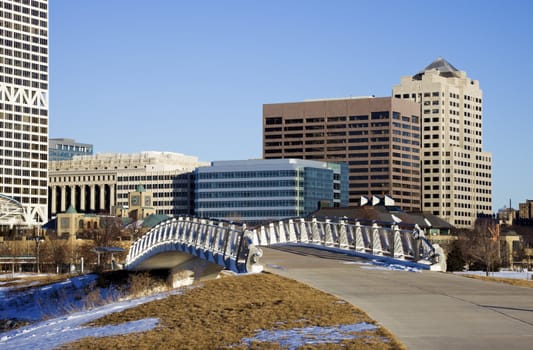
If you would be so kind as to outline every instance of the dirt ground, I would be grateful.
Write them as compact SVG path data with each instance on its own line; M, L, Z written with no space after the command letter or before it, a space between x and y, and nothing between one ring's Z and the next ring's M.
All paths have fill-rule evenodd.
M203 282L195 288L187 288L182 295L174 295L162 300L151 302L122 312L111 314L95 321L91 325L117 324L152 317L160 318L160 323L153 330L129 335L98 338L86 338L78 342L65 345L62 349L271 349L282 349L278 343L268 342L254 342L248 345L242 342L242 338L253 337L257 330L272 330L291 329L312 326L334 326L354 324L364 322L378 325L377 329L357 333L358 337L333 344L303 345L300 349L405 349L388 331L377 324L362 311L342 300L298 282L268 273L252 275L232 276Z

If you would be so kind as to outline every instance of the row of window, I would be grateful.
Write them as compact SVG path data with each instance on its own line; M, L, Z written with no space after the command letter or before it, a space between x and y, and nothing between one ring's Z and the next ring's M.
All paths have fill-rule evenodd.
M50 178L50 181L55 183L62 182L72 182L77 183L89 181L112 181L116 178L115 177L114 175L85 175L81 176L54 176Z
M14 33L17 38L15 40L4 38L4 36L0 37L0 45L9 48L21 49L27 53L27 57L29 57L29 52L31 51L35 53L45 54L49 53L47 49L39 48L38 44L46 47L48 44L48 40L45 38L23 34ZM30 43L35 44L35 45L30 45Z
M20 121L29 122L29 116L25 115L15 114L9 113L9 111L13 111L20 113L25 113L30 114L30 107L22 107L19 105L15 105L8 103L0 103L0 110L4 111L8 111L8 113L0 112L0 119ZM38 119L37 119L36 115L44 116L48 116L48 110L46 109L31 108L31 112L34 116L31 117L32 123L37 124ZM46 118L40 118L40 124L47 124Z
M368 115L360 115L345 117L347 116L339 116L317 117L309 117L305 118L305 123L327 123L351 121L374 120L386 120L390 119L390 115L389 111L379 111L377 112L371 112L370 119ZM402 116L397 112L393 112L393 119L397 120L401 120L406 122L419 123L419 116ZM265 125L278 125L283 124L283 117L278 116L276 117L265 117ZM285 124L304 124L304 118L299 118L297 119L285 119Z
M36 116L41 114L40 110L36 108L29 109L31 107L23 107L19 112L27 113L23 115L15 113L16 114L8 113L0 110L0 120L5 120L18 122L35 124L48 125L48 118L40 118ZM10 104L4 103L6 104L0 104L0 109L13 110L13 106L17 110L19 106L14 106ZM31 113L34 116L25 115ZM14 126L18 123L13 123Z
M165 192L154 192L153 195L154 198L186 198L188 202L188 200L190 193L189 189L188 188L184 190L179 191L177 188L173 188L173 191ZM131 191L127 192L122 192L117 193L116 198L117 196L117 200L125 199L129 199L129 194Z
M191 186L189 182L175 182L171 183L157 183L153 184L149 183L145 183L143 186L146 190L150 190L157 189L161 190L166 189L189 189ZM116 190L123 191L133 191L137 189L138 184L131 183L126 185L118 185Z
M13 78L9 76L6 76L0 75L0 83L5 83L34 88L45 90L49 89L48 88L48 84L43 82L39 83L38 81L31 81L27 79Z
M54 149L50 149L49 152L49 156L50 156L49 160L51 161L68 160L72 158L72 156L77 155L92 155L92 152L72 151L59 151Z
M48 45L47 44L47 39L41 38L37 44L37 45L32 45L23 41L7 39L0 38L0 45L4 47L4 49L20 49L26 52L32 52L36 54L46 55L48 54L48 50L47 46L42 47L38 45ZM27 36L29 40L29 38L31 37Z
M21 60L4 57L0 57L0 64L4 67L6 67L4 71L9 74L22 75L20 71L17 71L18 68L23 68L25 72L29 74L30 71L35 71L31 73L43 72L46 73L48 72L48 66L43 64L39 65L38 63L30 63L30 53L26 52L22 56L27 60ZM39 78L36 74L34 77ZM13 66L11 67L7 67L5 66Z
M34 8L39 8L45 10L47 9L47 5L46 0L39 1L31 0L14 0L15 3L26 5L30 6ZM4 8L9 9L13 9L16 11L20 11L21 6L17 5L13 5L13 7L11 7L11 3L7 2L5 3L9 5L9 6L4 5Z
M177 199L170 197L175 199L167 200L154 200L152 203L154 207L157 207L157 212L166 214L172 212L180 214L189 214L190 203L189 200ZM117 200L117 204L128 205L127 199L119 202ZM173 207L170 209L165 209L165 207Z
M285 177L296 177L299 173L295 170L269 170L267 171L243 171L221 172L211 173L201 172L197 172L196 176L198 180L213 179L226 179L259 178Z
M391 141L391 137L369 137L351 138L347 139L347 143L387 143ZM408 139L397 137L392 137L392 142L407 144L416 145L420 144L418 140L420 134L410 134L405 131L405 137L411 137L414 139ZM282 151L278 149L270 149L264 151L267 153L278 153ZM322 137L325 135L321 133L307 135L305 136L312 137ZM281 135L277 138L282 138ZM346 136L345 134L342 136ZM274 143L270 143L271 145Z
M303 187L303 181L299 181L295 180L277 180L255 181L246 181L224 182L212 182L198 183L197 186L198 189L209 189L232 188L252 188L271 187L275 188L280 187Z
M273 210L243 210L233 211L207 210L203 210L196 210L196 215L202 217L231 219L242 220L246 218L252 218L257 217L262 218L266 218L273 217L271 218L288 217L296 217L301 215L301 211L285 209Z
M6 140L7 141L1 140L0 141L0 147L9 148L13 148L15 149L12 154L14 154L15 157L19 157L21 155L21 151L17 151L20 149L26 150L30 150L38 151L38 150L46 152L48 148L46 144L42 144L25 142L12 141ZM22 136L26 136L28 137L23 139L29 139L29 135L24 135Z
M31 154L31 159L36 160L41 160L46 161L48 158L48 153L39 153L31 152L33 153L27 152L15 151L7 149L0 149L0 157L13 157L18 158L22 157L26 159L29 159Z
M14 193L12 194L34 195L39 195L46 196L48 192L46 188L38 188L18 187L4 186L0 186L0 192L8 195Z
M285 131L292 131L315 130L320 130L343 129L361 129L378 128L380 129L385 128L389 128L391 124L387 120L387 122L358 123L341 124L331 125L325 125L321 124L315 125L310 125L288 126L282 128L280 127L270 127L264 129L268 132ZM419 126L415 125L405 124L397 122L393 122L392 126L396 128L406 129L419 130Z
M5 166L13 166L18 168L43 169L47 169L47 164L46 162L42 162L36 161L31 162L27 160L19 159L0 158L0 165Z
M19 76L36 80L40 80L47 81L49 75L45 74L41 74L27 70L20 69L0 66L0 74L6 74L15 76Z
M168 174L162 175L147 175L125 176L118 176L117 179L118 182L139 182L156 181L188 181L190 178L190 174L186 173L185 174L169 175Z
M20 130L20 131L37 133L46 134L48 133L48 128L46 127L32 126L29 124L16 123L6 122L5 123L0 121L0 129L3 129L4 127L9 130Z
M47 28L47 20L40 20L36 18L31 18L27 16L12 13L8 11L0 11L0 18L4 19L6 20L0 21L0 26L7 28L12 28L17 29L14 24L19 24L19 28L21 28L20 22L24 23L42 27L43 28ZM46 12L41 12L40 15L41 18L46 19ZM41 16L44 14L44 17ZM13 22L10 20L13 19Z
M295 197L301 195L301 192L294 190L257 190L255 191L238 191L216 192L198 192L195 196L199 199L229 198L250 198L273 197Z
M195 207L197 210L217 208L255 208L278 207L286 207L293 208L299 205L297 200L283 199L277 199L275 200L263 200L241 201L210 201L208 202L199 200L195 202Z
M48 63L48 56L45 54L41 54L36 51L29 52L16 49L0 47L0 55L4 56L3 58L4 62L8 61L13 59L13 57L33 62L32 65L37 63L46 64Z
M0 23L3 23L5 28L13 29L15 31L7 30L8 29L2 30L1 35L8 37L13 37L19 39L22 34L18 32L30 33L36 36L48 37L48 32L46 28L40 28L38 22L35 20L33 26L28 25L29 21L24 20L24 24L8 21L4 21L0 20Z
M438 91L434 91L432 92L425 92L423 93L423 97L440 97L440 96L444 97L446 93L442 92L442 93ZM416 99L417 95L415 93L411 93L411 96L407 93L402 94L395 94L394 98L399 98L410 99L408 98ZM472 97L468 95L464 95L463 98L468 101L473 101L477 103L482 103L482 98ZM449 93L449 97L455 99L459 99L462 97L458 94L454 93Z
M22 178L18 177L14 178L8 177L0 177L0 183L7 184L30 186L34 187L35 186L39 186L43 187L47 186L47 181L45 180L38 180L35 178Z
M46 38L48 33L46 29L32 28L29 26L16 23L15 31L10 30L6 29L0 29L0 36L6 38L12 38L25 41L31 42L37 44L42 43L43 42L39 39ZM30 33L28 34L23 34L25 33ZM34 34L30 36L30 34Z

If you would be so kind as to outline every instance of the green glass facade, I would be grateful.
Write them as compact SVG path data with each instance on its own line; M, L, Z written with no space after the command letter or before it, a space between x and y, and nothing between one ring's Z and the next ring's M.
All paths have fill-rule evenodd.
M294 159L280 159L276 160L260 160L213 162L210 167L200 167L195 172L195 216L240 221L253 224L293 217L304 217L318 209L320 205L335 206L344 206L348 204L348 178L346 165Z

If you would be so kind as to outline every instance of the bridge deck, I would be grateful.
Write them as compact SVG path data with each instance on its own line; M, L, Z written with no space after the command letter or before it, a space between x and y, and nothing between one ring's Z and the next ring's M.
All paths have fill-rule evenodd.
M411 350L426 349L531 349L533 342L533 289L516 287L507 285L470 279L450 274L424 271L420 273L371 269L361 265L348 264L344 261L316 257L311 250L295 254L275 249L263 248L264 252L262 262L267 271L296 279L324 291L338 296L361 308L392 332Z

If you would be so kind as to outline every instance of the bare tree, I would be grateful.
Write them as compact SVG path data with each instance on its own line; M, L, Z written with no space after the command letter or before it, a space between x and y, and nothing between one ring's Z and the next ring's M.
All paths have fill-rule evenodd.
M100 264L111 256L112 253L100 252L96 253L97 248L107 248L119 245L122 227L122 222L120 218L108 216L101 216L98 229L93 232L93 239L80 247L80 255L86 257L86 262L90 265L98 265L98 255L100 255ZM117 255L117 258L125 258L119 253L113 253ZM103 267L99 265L95 268L100 269Z
M513 262L517 262L521 267L523 263L527 258L527 256L523 242L518 242L517 246L513 246L512 251L512 256Z
M484 265L487 277L490 271L492 271L500 264L501 260L499 240L499 229L496 223L490 218L478 218L475 223L473 230L461 230L457 232L460 246L466 261L470 265L476 262Z
M56 273L59 273L61 270L61 266L69 262L68 246L68 242L64 240L58 239L50 239L45 241L41 250L42 258L41 258L43 262L52 263L56 268Z

